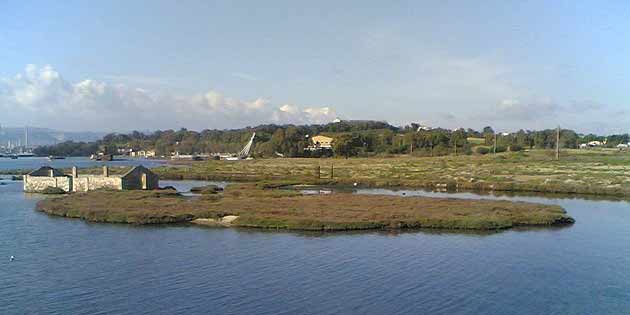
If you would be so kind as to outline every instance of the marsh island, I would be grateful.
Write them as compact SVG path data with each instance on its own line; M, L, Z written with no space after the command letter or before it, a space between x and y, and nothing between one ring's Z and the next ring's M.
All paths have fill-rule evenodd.
M206 193L195 196L184 196L171 189L151 191L120 191L100 190L44 199L38 203L38 210L55 215L82 219L94 222L149 224L189 222L209 225L276 229L337 231L349 230L430 228L488 230L505 229L517 226L546 226L570 224L574 222L561 206L499 200L476 200L445 198L411 197L335 193L323 195L303 195L300 191L274 188L269 185L244 183L228 185L224 191L208 189Z

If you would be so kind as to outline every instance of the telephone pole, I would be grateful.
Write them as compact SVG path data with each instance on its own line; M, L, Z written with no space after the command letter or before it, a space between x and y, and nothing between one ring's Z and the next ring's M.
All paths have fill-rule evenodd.
M556 147L555 156L555 160L559 160L560 150L560 127L558 126L556 130Z
M494 141L493 150L493 154L496 155L497 143L497 134L495 131L494 136Z

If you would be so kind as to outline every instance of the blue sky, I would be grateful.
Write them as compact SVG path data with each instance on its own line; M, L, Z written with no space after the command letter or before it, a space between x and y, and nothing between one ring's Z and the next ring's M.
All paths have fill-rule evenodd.
M322 123L337 118L386 120L397 125L415 122L451 128L494 126L500 130L552 128L559 124L583 132L628 132L629 97L630 9L628 2L522 1L312 1L219 2L203 1L62 1L37 2L0 0L0 107L0 123L6 125L33 125L71 130L119 130L187 127L193 129L239 127L269 122Z

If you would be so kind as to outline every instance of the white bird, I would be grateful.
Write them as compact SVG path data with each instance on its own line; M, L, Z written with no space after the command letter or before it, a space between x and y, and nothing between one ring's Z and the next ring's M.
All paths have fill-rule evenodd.
M10 257L10 261L14 261L15 257L13 255L11 256Z

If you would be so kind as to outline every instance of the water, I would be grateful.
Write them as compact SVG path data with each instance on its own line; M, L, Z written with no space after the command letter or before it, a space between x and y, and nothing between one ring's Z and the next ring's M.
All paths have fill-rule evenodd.
M82 168L107 165L110 166L130 166L143 165L147 167L153 167L161 165L166 161L132 158L128 158L117 160L104 162L91 160L85 157L71 157L59 160L49 160L48 158L40 157L29 157L27 158L21 158L14 160L6 158L0 158L0 170L7 170L24 169L28 170L38 168L42 166L51 166L57 168L68 168L75 166Z
M40 197L22 194L20 182L4 181L0 191L0 314L297 314L630 314L630 204L626 202L534 197L503 198L561 204L578 221L574 226L551 229L520 229L497 233L457 233L438 231L339 233L301 233L211 228L183 225L159 226L139 226L87 223L80 220L54 217L34 211L33 207ZM162 185L174 185L182 191L201 183L192 181L181 182L162 181ZM450 197L475 197L471 194L457 194ZM402 193L389 191L377 191L381 193Z

